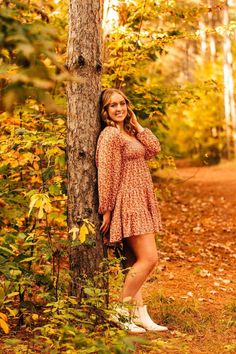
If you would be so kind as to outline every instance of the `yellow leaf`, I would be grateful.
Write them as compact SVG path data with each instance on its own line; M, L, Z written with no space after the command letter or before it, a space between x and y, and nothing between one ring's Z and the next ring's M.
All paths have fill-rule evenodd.
M43 151L40 147L36 147L35 150L35 154L38 155L42 154L43 152Z
M38 218L41 219L43 217L44 213L45 212L49 213L51 210L51 206L50 199L47 194L39 194L39 193L32 196L31 199L29 207L29 210L28 217L32 211L33 208L39 208L38 214Z
M33 167L35 170L39 170L39 165L37 161L34 161L33 163Z
M6 323L7 320L7 316L5 314L0 312L0 318L2 318Z
M9 311L10 315L11 316L15 317L17 315L18 311L17 309L13 309L13 311L11 308L7 307L5 308Z
M88 234L88 229L86 225L85 226L85 222L80 229L80 231L79 238L81 243L85 242L86 238L86 237Z
M86 218L82 220L84 220L84 221L87 225L87 227L92 234L96 233L95 232L95 226L92 222L88 221L90 220Z
M33 163L34 155L32 153L28 152L24 153L19 156L19 165L21 166L25 166L23 165L28 164L28 162Z
M44 214L43 207L43 203L44 205L43 201L39 208L38 217L40 219L42 219Z
M95 234L95 226L91 223L89 223L88 226L89 231L93 234Z
M38 314L32 314L32 319L35 321L37 321L39 317Z
M77 237L76 234L79 230L77 227L73 227L70 231L69 229L69 233L72 233L72 240L75 241Z
M42 181L40 177L38 176L32 176L31 181L31 183L42 183Z
M9 331L9 327L7 323L1 318L0 319L0 326L6 334L8 334L10 330Z
M28 216L30 215L33 208L36 202L37 202L38 194L36 194L32 196L30 202Z
M50 213L51 211L51 204L49 198L47 198L43 201L45 202L44 208L45 212Z

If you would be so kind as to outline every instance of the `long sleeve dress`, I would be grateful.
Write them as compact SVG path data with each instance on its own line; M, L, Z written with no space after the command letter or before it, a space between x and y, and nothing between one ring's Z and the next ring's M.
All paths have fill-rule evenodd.
M160 143L156 136L147 128L136 135L136 139L130 140L126 139L116 127L107 126L101 133L98 139L96 153L96 164L98 171L98 183L99 205L98 213L103 214L108 210L112 212L109 234L109 244L115 244L127 237L156 232L160 231L161 227L161 222L159 209L155 194L151 176L146 160L150 159L160 152Z

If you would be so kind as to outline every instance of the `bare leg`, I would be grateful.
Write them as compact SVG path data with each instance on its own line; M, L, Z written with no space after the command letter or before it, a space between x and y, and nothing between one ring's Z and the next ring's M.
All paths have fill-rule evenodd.
M125 267L127 270L127 274L129 270L134 264L137 260L131 247L130 247L128 242L125 242L124 247L124 253L125 259L124 264L125 262ZM143 301L142 292L140 288L133 298L134 302L137 306L143 306Z
M124 247L125 265L128 270L124 285L122 296L123 300L128 297L133 300L135 307L133 311L133 321L136 325L141 326L147 330L156 331L168 331L167 327L156 324L150 317L147 310L147 306L143 304L143 300L141 291L141 287L149 274L154 267L157 261L157 252L155 240L155 235L151 234L147 234L145 235L141 235L136 238L135 236L124 241ZM138 289L136 294L134 289Z
M155 238L155 234L142 234L144 235L135 236L124 239L124 247L125 251L133 250L132 251L135 258L130 257L129 261L133 264L126 277L122 293L122 301L126 298L130 298L134 299L139 302L142 302L142 295L140 289L143 284L155 266L158 260Z

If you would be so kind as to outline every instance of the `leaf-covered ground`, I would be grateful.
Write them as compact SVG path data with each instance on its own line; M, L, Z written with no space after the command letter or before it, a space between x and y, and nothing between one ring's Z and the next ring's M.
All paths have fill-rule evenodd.
M161 187L164 192L164 199L161 205L163 222L165 230L159 240L160 258L159 265L145 286L146 297L153 316L163 324L168 324L170 332L161 334L149 334L148 336L153 342L153 349L142 349L138 352L189 354L209 354L236 353L236 209L236 164L225 163L219 166L209 167L183 167L161 174Z

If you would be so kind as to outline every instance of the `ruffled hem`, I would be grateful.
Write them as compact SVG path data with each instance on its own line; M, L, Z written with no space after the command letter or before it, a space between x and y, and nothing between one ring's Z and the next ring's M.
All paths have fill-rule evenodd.
M122 224L123 228L122 229L122 233L123 237L128 237L132 235L143 233L147 233L149 230L154 228L152 218L150 213L147 209L143 209L143 210L127 213L123 216L122 220Z
M119 219L117 218L118 214L118 209L113 216L110 228L110 232L109 243L121 242L123 238L131 237L132 236L136 236L149 233L156 233L161 231L160 217L157 209L151 212L145 208L143 208L138 211L133 211L127 212L122 216L121 214Z

